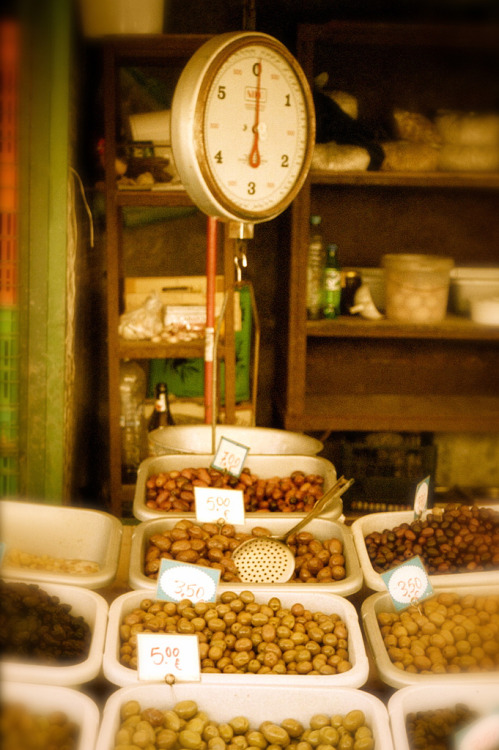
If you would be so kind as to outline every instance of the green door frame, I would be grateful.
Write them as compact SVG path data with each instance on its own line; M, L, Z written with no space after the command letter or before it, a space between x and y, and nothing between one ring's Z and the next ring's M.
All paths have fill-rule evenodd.
M64 462L65 427L64 422L66 328L66 281L69 146L69 109L70 41L72 2L47 0L42 3L25 0L22 4L21 19L23 30L20 147L21 160L20 233L21 242L20 285L21 354L20 459L20 496L58 504L64 502Z

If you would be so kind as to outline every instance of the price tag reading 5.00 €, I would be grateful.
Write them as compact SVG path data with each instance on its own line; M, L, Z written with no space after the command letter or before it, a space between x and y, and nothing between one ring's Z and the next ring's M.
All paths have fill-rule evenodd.
M220 471L227 472L234 476L239 477L241 473L249 448L241 444L224 437L222 437L212 463L211 466Z
M189 599L193 602L206 601L215 601L217 588L220 577L220 570L162 558L157 580L156 599L178 602L185 599Z
M171 675L178 681L200 681L199 641L196 635L159 634L155 633L137 633L138 675L139 680L158 681L163 682L167 676Z
M386 572L381 574L386 584L391 597L397 610L401 610L416 604L432 595L433 590L426 571L420 558L417 556Z
M213 487L213 488L198 487L194 486L196 520L202 522L209 522L216 523L220 521L233 524L244 524L244 500L242 490L227 490Z

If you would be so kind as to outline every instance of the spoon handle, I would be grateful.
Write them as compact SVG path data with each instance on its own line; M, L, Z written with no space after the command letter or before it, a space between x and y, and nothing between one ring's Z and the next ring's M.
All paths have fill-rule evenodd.
M338 498L342 496L347 489L353 484L354 479L346 480L342 476L323 496L315 505L309 513L281 537L284 542L293 534L300 530L312 520L318 516L331 506Z

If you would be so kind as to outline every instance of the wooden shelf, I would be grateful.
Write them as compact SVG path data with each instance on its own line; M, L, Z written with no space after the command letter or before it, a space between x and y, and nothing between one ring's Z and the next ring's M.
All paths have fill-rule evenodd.
M363 338L371 338L388 339L392 338L409 339L434 339L472 341L499 342L499 326L490 326L480 325L467 318L449 315L439 324L403 324L385 319L375 320L366 320L353 316L341 316L333 320L307 321L306 332L308 337Z
M193 202L185 190L124 190L116 189L116 202L118 206L142 206L153 207L176 206L194 206Z
M329 185L366 186L441 188L499 189L499 173L493 172L401 172L365 171L354 171L334 172L323 170L314 170L309 173L312 185Z
M166 342L155 342L147 340L132 341L120 338L119 343L119 356L122 358L139 359L172 358L193 358L204 357L204 351L205 343L203 339L187 342L172 343ZM222 359L224 355L224 347L219 345L218 355Z
M499 397L480 397L427 395L423 396L402 396L379 394L360 396L330 394L315 396L306 395L304 411L295 415L289 407L284 413L285 428L292 430L317 431L329 430L340 431L450 431L489 432L499 431Z
M343 267L379 267L386 252L439 254L453 259L456 266L497 266L498 215L495 206L499 189L499 172L329 171L312 169L304 186L291 206L287 304L280 323L287 336L282 351L283 366L277 373L276 399L284 428L303 431L499 432L499 392L496 385L499 360L499 327L477 325L467 318L449 315L439 324L400 324L386 319L365 320L357 316L341 316L334 320L307 321L305 285L311 214L321 215L324 240L338 244ZM354 95L359 105L359 117L377 132L389 134L394 107L430 115L441 109L484 112L497 110L498 26L333 21L322 24L303 24L298 27L297 56L311 85L319 73L329 74L328 87Z

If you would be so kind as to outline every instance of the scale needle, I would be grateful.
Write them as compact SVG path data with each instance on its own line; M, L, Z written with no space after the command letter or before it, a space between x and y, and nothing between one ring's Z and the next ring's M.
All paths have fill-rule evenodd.
M254 66L257 70L257 84L255 98L256 96L255 113L255 121L252 129L254 134L253 144L249 156L249 163L251 167L256 168L260 165L261 161L259 149L259 125L260 107L261 85L261 60Z

